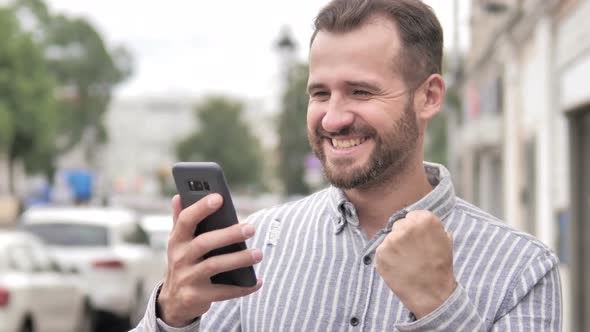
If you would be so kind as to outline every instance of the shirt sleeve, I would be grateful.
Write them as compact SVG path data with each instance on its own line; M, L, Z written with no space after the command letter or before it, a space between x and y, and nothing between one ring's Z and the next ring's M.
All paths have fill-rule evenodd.
M505 331L516 330L561 332L562 305L561 291L557 257L552 252L544 251L515 277L512 284L501 305L495 318L488 323L481 316L464 288L459 284L451 296L436 310L418 320L396 325L397 331L438 331L442 332L461 331Z
M535 265L528 268L519 278L516 283L513 293L505 299L504 311L495 322L491 331L501 331L520 330L557 332L562 330L562 302L561 285L559 273L559 265L555 264L545 273L531 289L530 283L540 271L546 270L548 262L539 260Z
M155 288L150 297L147 307L146 312L143 318L139 323L136 328L133 329L132 332L198 332L200 328L200 319L197 319L193 322L187 326L179 328L172 327L168 325L156 316L156 306L157 296L162 285L160 282Z
M397 330L402 332L409 331L415 332L422 331L443 331L447 332L466 331L485 331L485 327L484 322L478 313L476 308L472 303L465 289L459 283L454 291L451 295L441 306L434 311L418 320L412 322L399 324L396 326Z
M240 307L241 298L234 299L213 303L208 311L202 316L201 323L201 331L242 331Z

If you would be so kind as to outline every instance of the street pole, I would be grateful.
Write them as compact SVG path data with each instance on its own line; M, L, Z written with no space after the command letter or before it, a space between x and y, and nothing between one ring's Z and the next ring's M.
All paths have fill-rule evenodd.
M460 157L457 150L456 143L456 136L458 133L458 121L457 117L460 110L455 109L456 105L451 105L447 103L447 158L448 166L452 174L459 175L458 161ZM453 42L451 70L451 86L455 91L459 91L461 64L460 44L459 39L460 35L459 28L459 0L453 0L453 22L452 26Z

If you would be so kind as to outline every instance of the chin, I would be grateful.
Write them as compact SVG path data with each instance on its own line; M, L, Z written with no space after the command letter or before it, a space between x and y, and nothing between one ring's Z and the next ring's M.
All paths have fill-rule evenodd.
M324 172L330 183L336 187L343 189L352 189L366 185L369 179L368 176L368 165L364 164L359 166L353 165L335 165L331 163L324 167Z

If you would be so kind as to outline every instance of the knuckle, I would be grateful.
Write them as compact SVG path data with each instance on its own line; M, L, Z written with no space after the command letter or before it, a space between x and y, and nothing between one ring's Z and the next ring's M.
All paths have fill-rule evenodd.
M190 218L189 219L190 214L188 210L186 209L184 209L179 213L177 223L182 224L183 224L187 223Z
M175 279L174 277L174 282L181 287L184 285L188 285L191 284L192 277L190 274L186 273L179 273Z
M210 276L216 274L219 268L219 264L213 259L207 259L200 264L202 264L202 268L205 275Z
M177 257L172 257L174 258L169 261L169 269L175 271L175 270L179 270L181 269L183 264L182 265L181 260Z
M392 228L392 231L388 237L386 238L387 242L391 245L395 243L398 239L406 237L408 233L411 229L410 225L403 224L403 225L398 226L394 231Z
M231 227L232 238L236 240L242 240L246 238L248 237L243 234L243 228L246 226L242 224L237 224L232 226Z
M191 245L193 251L198 254L199 258L205 254L210 250L207 245L206 242L202 236L200 236L192 240Z
M188 308L192 306L193 304L194 298L191 292L181 292L179 295L179 305L180 303L181 307Z
M425 210L415 210L417 211L412 211L406 215L406 218L410 219L417 223L423 223L429 221L432 217L433 216L432 212Z
M384 249L383 248L381 244L380 246L376 248L375 253L375 260L377 261L381 260L382 256L382 253Z
M177 250L171 250L168 255L169 263L170 267L174 270L178 270L178 269L182 268L185 255L185 251L180 249L180 248L175 249Z
M389 236L384 239L384 240L381 245L377 248L376 253L377 254L381 257L387 253L394 246L396 241L397 241L397 236Z
M172 250L175 247L176 243L173 239L172 236L169 236L167 242L168 251Z
M405 217L407 219L418 219L419 213L421 211L417 210L415 210L407 213Z

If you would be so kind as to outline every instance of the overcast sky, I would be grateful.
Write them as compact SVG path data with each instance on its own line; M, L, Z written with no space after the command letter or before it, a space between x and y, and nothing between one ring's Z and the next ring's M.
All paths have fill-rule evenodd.
M314 15L328 0L252 0L248 1L230 0L199 1L189 0L145 1L133 0L47 0L51 10L88 18L102 34L108 46L125 45L134 56L134 75L117 89L116 96L192 96L197 97L207 93L222 93L257 100L268 101L277 94L278 61L273 46L283 26L288 26L299 46L299 58L303 61L306 57L308 40L311 34ZM453 45L452 22L452 0L431 0L426 2L432 6L439 17L445 31L445 42L447 49ZM468 0L460 0L462 34L461 43L464 48L467 43Z

